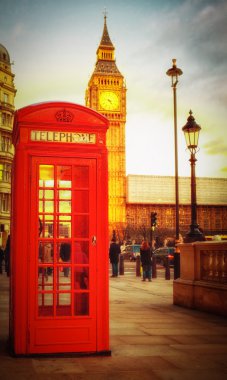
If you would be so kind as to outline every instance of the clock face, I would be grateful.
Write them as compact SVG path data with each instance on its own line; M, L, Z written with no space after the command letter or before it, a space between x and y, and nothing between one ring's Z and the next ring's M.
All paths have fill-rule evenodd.
M119 109L119 98L116 93L109 91L104 91L100 93L100 104L103 109L108 110L115 110Z

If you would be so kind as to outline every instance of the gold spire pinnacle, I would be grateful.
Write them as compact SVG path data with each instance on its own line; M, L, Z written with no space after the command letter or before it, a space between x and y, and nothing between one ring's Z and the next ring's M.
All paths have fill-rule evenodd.
M107 11L105 7L103 12L104 18L104 22L106 25L106 20L108 12Z
M107 12L105 7L103 14L104 14L104 27L102 36L100 44L100 46L104 46L113 47L113 45L111 39L110 39L107 27L106 19L107 17Z

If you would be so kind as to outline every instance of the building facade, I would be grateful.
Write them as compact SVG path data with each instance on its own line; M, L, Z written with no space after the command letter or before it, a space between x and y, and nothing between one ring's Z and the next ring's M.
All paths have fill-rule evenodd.
M108 161L108 177L109 205L109 231L110 237L114 229L123 229L126 223L126 175L125 152L125 134L126 112L126 88L125 81L116 64L115 57L115 49L109 36L105 14L104 19L104 27L102 37L96 53L97 57L95 67L88 84L85 99L86 106L91 108L99 112L108 118L110 123L107 135Z
M11 193L11 171L14 152L12 141L13 118L14 112L14 101L16 93L14 82L14 75L11 70L10 56L6 48L0 44L0 143L1 141L0 148L0 214L1 236L1 244L5 244L4 240L6 235L10 232L10 215Z
M151 212L157 212L157 227L155 232L156 236L169 237L167 236L175 237L175 178L170 176L129 175L127 178L127 196L126 200L127 222L127 226L124 232L125 236L141 239L145 233L148 238L151 223L150 218ZM227 235L227 179L221 178L203 178L199 177L196 179L197 195L197 221L206 236L220 234ZM188 232L191 221L191 198L190 177L179 177L179 226L180 232L183 236Z

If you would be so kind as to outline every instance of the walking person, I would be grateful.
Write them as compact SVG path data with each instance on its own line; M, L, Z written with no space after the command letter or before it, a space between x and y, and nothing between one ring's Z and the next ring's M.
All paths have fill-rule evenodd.
M110 277L118 277L118 272L119 256L121 252L120 247L119 243L118 245L115 238L114 237L111 241L110 247L109 250L109 255L110 261L112 265L112 276Z
M0 247L0 274L4 273L3 272L3 267L4 255L4 251L2 247Z
M60 257L64 263L70 262L71 252L71 246L70 244L65 242L66 243L62 243L60 249ZM70 267L68 266L64 266L63 269L64 275L65 277L69 277L69 273Z
M146 281L146 277L148 280L149 281L151 281L152 275L152 266L151 251L150 247L147 241L145 240L144 240L141 245L140 250L140 255L143 272L143 276L142 281Z
M8 235L8 236L5 249L4 253L5 255L5 270L7 274L8 278L10 275L10 235Z

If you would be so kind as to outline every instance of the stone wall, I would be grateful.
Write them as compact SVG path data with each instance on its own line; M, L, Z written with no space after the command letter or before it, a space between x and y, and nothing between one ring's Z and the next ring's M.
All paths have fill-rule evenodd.
M180 251L180 278L179 278L173 282L173 304L182 306L215 313L221 315L227 316L227 241L218 242L212 241L210 242L205 242L185 243L179 245Z

